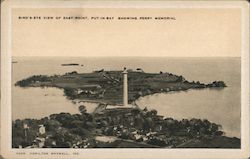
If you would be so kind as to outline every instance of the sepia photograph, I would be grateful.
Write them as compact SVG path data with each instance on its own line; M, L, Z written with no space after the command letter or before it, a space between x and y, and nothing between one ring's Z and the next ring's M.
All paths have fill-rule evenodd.
M36 157L47 158L60 156L65 157L80 157L86 152L90 157L92 153L106 151L104 156L113 151L139 152L137 157L145 151L144 155L152 151L156 154L158 150L162 153L182 151L187 150L191 152L215 150L215 154L228 151L242 152L241 156L249 155L244 151L249 150L249 125L249 67L249 49L246 38L243 34L248 24L243 21L248 3L220 3L221 7L198 5L178 7L159 3L131 3L127 2L122 5L115 3L106 5L102 3L85 3L81 5L76 3L58 7L57 5L45 7L45 3L29 4L10 7L8 34L6 52L3 52L1 65L8 69L8 76L3 77L3 67L1 67L2 78L1 97L1 149L3 149L3 140L8 141L5 150L6 154L13 154L19 158ZM7 129L3 130L3 118L6 122ZM3 131L7 134L7 138L3 139Z
M144 147L185 148L240 148L240 57L220 57L216 58L206 57L183 58L151 57L111 57L107 58L65 57L60 58L48 57L15 57L12 66L13 83L12 92L12 148L96 148L111 147L115 148L124 147Z

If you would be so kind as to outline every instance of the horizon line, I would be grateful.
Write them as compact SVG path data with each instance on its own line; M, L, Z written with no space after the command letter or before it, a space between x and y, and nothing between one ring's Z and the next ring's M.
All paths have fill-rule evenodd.
M77 57L94 58L108 58L112 57L119 58L241 58L241 56L38 56L40 55L36 56L37 55L32 56L28 56L24 55L25 56L10 56L13 57Z

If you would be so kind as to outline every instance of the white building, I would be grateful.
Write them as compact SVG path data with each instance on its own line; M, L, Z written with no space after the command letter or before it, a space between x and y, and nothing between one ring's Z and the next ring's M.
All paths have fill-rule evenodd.
M39 125L39 130L38 130L40 135L42 135L46 133L46 131L44 125Z

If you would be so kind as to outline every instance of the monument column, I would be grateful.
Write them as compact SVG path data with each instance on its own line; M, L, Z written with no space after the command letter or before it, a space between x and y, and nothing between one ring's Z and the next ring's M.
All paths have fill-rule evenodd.
M123 72L123 106L127 106L128 104L128 82L127 84L128 80L127 77L128 71L127 73L126 67Z

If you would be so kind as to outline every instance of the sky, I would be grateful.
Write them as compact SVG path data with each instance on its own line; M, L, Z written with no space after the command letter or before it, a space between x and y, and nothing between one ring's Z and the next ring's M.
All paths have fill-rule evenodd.
M76 8L72 9L66 8L44 8L34 9L14 8L12 12L12 56L108 56L132 56L157 57L240 57L240 32L240 9L214 9L210 8L196 9L147 9L125 8L120 9L112 8L107 9L99 8ZM153 17L173 17L177 20L117 20L118 17ZM88 20L63 20L62 17L75 16L88 17ZM91 17L114 17L114 20L91 20ZM18 19L24 16L33 16L41 17L41 19ZM42 19L48 16L55 18L53 19ZM58 21L55 17L61 17Z

